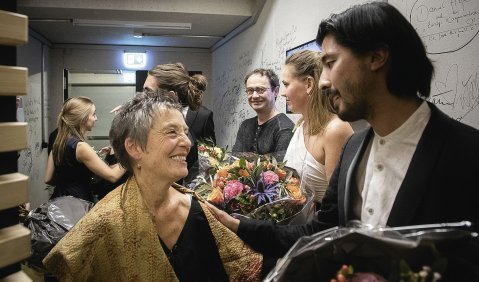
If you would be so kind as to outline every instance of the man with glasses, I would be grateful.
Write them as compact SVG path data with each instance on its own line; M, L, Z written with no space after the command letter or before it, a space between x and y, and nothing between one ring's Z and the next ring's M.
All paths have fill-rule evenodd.
M257 114L257 116L247 119L241 123L237 135L236 141L233 147L233 153L236 154L243 152L252 152L260 154L270 154L274 156L280 161L282 160L293 134L294 123L283 113L280 113L275 106L275 102L279 92L279 79L272 69L268 69L258 68L247 74L245 78L246 94L249 104Z

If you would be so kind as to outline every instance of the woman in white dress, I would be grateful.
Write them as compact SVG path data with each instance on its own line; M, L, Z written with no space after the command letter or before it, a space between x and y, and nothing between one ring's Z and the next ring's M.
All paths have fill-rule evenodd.
M327 96L322 93L318 85L322 68L320 53L315 51L304 50L293 54L287 58L282 73L283 91L281 95L285 97L289 108L292 112L302 115L295 127L294 134L291 140L284 158L286 165L297 170L303 185L309 189L314 190L314 196L318 209L325 192L330 178L337 164L343 146L347 139L353 132L352 128L349 123L343 121L338 118L331 107Z

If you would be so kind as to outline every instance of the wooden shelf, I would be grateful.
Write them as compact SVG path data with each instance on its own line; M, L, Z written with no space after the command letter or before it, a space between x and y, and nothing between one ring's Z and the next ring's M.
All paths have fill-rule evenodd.
M3 278L0 278L0 282L32 282L32 280L27 274L22 271L20 271Z
M0 143L0 152L7 152L21 150L27 148L27 134L28 124L24 122L4 122L0 124L0 140L2 140Z
M28 176L24 175L20 173L12 173L8 174L0 175L0 195L2 195L0 198L0 210L2 210L14 207L20 205L29 201L28 194Z
M4 96L8 96L27 95L27 89L28 69L23 67L7 66L0 66L0 95Z
M30 256L31 248L31 241L30 230L26 228L20 224L15 225L0 229L0 267L4 267L27 258Z
M0 45L18 46L28 43L28 18L27 16L11 12L0 10Z

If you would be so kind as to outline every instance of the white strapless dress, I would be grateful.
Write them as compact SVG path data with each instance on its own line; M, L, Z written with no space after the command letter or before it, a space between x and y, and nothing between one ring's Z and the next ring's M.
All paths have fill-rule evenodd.
M287 149L284 159L284 161L287 161L286 166L293 168L297 171L301 179L301 186L314 192L314 198L316 202L320 202L323 198L328 185L325 172L325 166L317 161L313 157L306 148L304 141L303 128L303 124L301 124L295 131Z

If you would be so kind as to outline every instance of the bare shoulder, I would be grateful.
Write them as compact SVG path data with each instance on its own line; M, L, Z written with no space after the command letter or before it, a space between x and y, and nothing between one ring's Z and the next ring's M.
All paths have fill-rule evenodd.
M85 142L79 141L77 145L76 152L76 156L78 161L82 162L88 158L92 159L91 158L96 154L92 147L87 143Z
M89 149L93 149L92 148L88 143L81 141L79 141L77 145L77 148L79 148L83 150Z
M339 117L335 116L330 120L330 121L326 127L324 134L325 135L325 139L328 140L334 141L340 139L338 140L343 140L347 138L353 134L353 130L351 126L348 122L342 121Z

